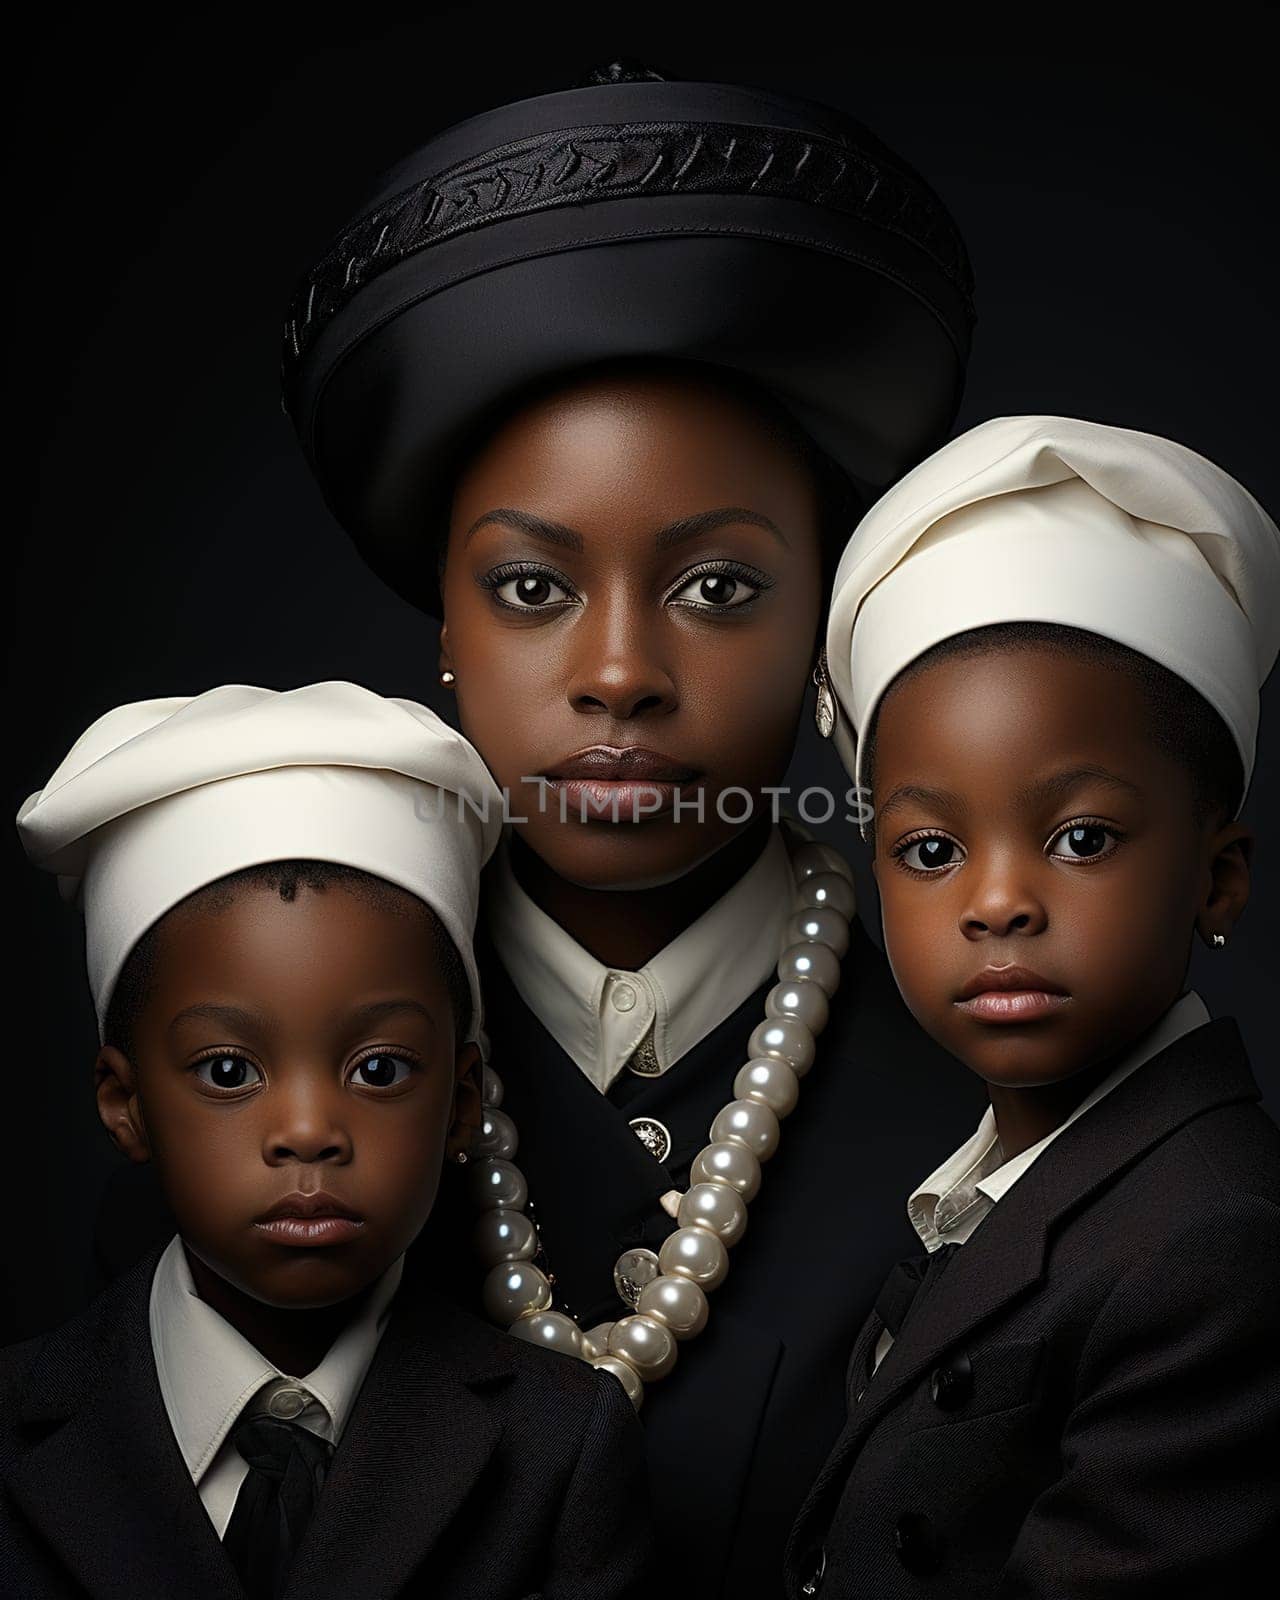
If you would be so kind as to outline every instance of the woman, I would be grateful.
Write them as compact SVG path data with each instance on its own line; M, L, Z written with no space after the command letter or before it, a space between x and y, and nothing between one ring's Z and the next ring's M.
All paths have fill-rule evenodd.
M638 1397L646 1353L598 1327L625 1318L650 1278L709 1129L755 1049L781 951L803 944L790 1042L817 1034L815 1058L764 1070L762 1082L787 1121L729 1273L670 1375L647 1385L644 1413L658 1523L675 1593L769 1593L793 1514L840 1426L849 1343L888 1267L911 1243L898 1197L972 1122L974 1107L898 1002L886 964L854 918L847 880L773 820L769 789L783 783L817 654L827 571L865 499L942 438L957 404L972 319L965 249L943 207L916 175L843 113L758 89L671 81L616 65L574 89L504 106L446 130L387 175L375 200L301 284L286 327L285 402L328 502L369 563L405 596L442 619L439 673L457 695L459 719L521 817L490 877L483 969L493 1060L506 1092L486 1154L517 1154L556 1298ZM470 1297L493 1250L469 1253L476 1199L464 1182L438 1216L430 1270ZM796 926L810 874L836 909ZM724 1176L753 1190L756 1158L730 1156ZM733 1200L713 1220L731 1238L742 1220ZM506 1320L541 1303L527 1300L490 1308Z

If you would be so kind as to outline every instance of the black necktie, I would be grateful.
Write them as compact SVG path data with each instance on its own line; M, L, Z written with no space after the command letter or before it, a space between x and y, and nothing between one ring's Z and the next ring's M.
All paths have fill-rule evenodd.
M250 1468L242 1484L222 1542L251 1600L273 1600L282 1591L288 1569L323 1485L335 1446L297 1423L259 1414L243 1416L232 1431L233 1443Z
M892 1269L875 1303L875 1312L896 1341L911 1309L919 1303L932 1288L948 1262L961 1246L953 1243L943 1245L926 1256L916 1256L900 1262Z

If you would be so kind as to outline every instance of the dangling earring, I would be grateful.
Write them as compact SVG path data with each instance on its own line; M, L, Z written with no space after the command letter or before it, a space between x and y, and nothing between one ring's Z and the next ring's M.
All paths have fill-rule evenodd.
M1226 935L1214 932L1211 937L1211 943L1214 948L1219 949L1225 947L1227 943Z
M831 737L837 721L837 706L828 671L825 646L821 651L812 675L812 680L817 690L815 706L815 722L819 735L825 739Z
M456 681L456 674L451 670L445 669L440 671L439 676L440 683L444 686L452 686Z

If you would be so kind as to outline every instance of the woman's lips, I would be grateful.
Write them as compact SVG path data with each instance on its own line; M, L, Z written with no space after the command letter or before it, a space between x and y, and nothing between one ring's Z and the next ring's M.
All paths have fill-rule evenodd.
M315 1247L349 1242L361 1232L365 1224L360 1215L344 1202L322 1191L287 1195L256 1219L253 1226L276 1243L294 1246Z
M675 763L671 758L639 746L625 747L594 746L566 758L540 775L560 798L561 815L586 820L617 822L644 822L673 811L681 786L695 781L700 775L697 769Z
M1070 1004L1071 996L1062 986L1026 968L1012 966L988 967L964 985L953 1002L965 1014L978 1021L992 1023L1019 1023L1037 1020L1057 1013Z

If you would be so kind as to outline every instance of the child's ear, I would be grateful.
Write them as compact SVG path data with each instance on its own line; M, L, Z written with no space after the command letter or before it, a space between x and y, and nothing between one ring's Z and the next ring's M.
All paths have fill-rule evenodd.
M99 1052L94 1069L96 1097L100 1119L116 1147L130 1160L136 1163L145 1163L151 1159L150 1145L137 1094L136 1076L132 1062L116 1046L106 1045Z
M1207 945L1214 946L1215 938L1223 943L1230 936L1248 901L1251 883L1251 865L1255 836L1252 830L1243 824L1232 822L1216 830L1207 843L1208 890L1197 914L1196 930Z
M455 1059L455 1090L452 1122L445 1151L449 1160L455 1160L460 1152L470 1153L475 1138L481 1129L483 1118L481 1079L481 1059L479 1047L474 1041L460 1046Z
M441 627L438 642L438 671L443 673L452 671L452 659L448 636L447 623Z

